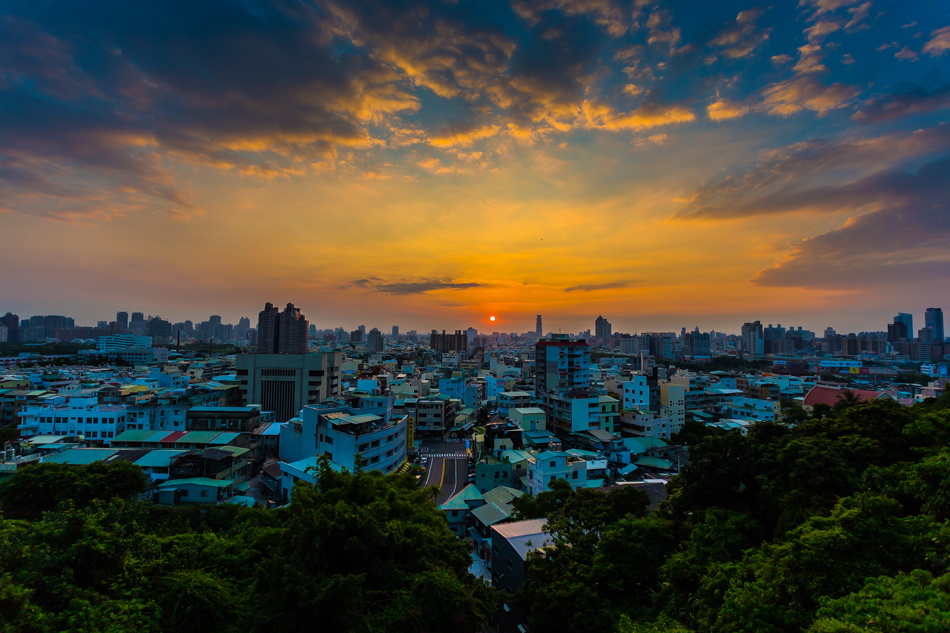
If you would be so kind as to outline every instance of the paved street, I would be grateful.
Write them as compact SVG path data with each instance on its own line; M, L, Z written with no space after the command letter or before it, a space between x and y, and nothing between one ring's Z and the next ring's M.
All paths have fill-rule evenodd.
M460 491L467 485L467 466L470 455L466 452L464 440L423 440L420 455L428 458L425 486L434 485L440 487L440 492L436 499L436 504L440 505Z

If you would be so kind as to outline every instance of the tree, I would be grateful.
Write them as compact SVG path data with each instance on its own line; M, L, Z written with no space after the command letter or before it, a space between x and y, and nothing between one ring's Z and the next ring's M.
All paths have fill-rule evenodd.
M119 462L107 465L101 461L87 466L77 466L55 463L32 464L19 469L12 477L0 485L0 509L7 518L36 519L43 512L54 509L59 503L67 499L79 506L85 506L96 500L109 500L114 498L133 499L145 490L147 479L142 469L129 462Z
M950 573L935 578L926 570L914 570L909 573L891 577L884 576L867 580L859 591L837 599L825 599L817 613L817 621L808 629L808 633L851 633L873 631L893 633L944 633L950 621Z
M316 621L329 630L345 631L402 630L442 630L449 624L439 619L440 609L408 609L408 604L436 586L452 603L452 631L480 631L492 610L493 592L467 572L471 560L467 546L448 530L444 515L438 511L411 475L384 475L377 471L336 473L325 459L320 463L317 486L298 481L280 536L272 544L271 553L262 564L258 582L263 598L258 629L299 631L310 630Z

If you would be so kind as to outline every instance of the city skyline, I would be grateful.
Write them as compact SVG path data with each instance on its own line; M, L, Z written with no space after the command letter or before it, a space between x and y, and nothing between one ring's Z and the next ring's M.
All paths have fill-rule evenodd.
M578 328L571 330L554 324L553 329L543 326L543 335L563 333L573 335L590 331L591 337L600 338L596 333L598 324L602 318L611 334L635 334L655 332L673 333L698 331L740 336L743 324L758 322L763 327L803 328L821 338L828 327L838 334L853 334L863 332L888 333L893 323L910 314L912 326L907 330L908 338L915 339L919 330L931 326L925 320L928 314L940 313L938 318L942 328L942 307L930 306L918 314L894 312L890 318L879 327L857 329L833 323L813 327L806 324L787 320L770 321L753 315L736 323L734 328L727 327L706 327L697 323L689 324L683 322L672 327L669 322L655 327L638 326L614 328L614 323L600 315L589 318L586 323L581 316ZM418 327L401 323L374 323L358 318L352 323L323 323L311 320L305 307L296 306L297 316L320 332L342 328L348 332L354 329L379 330L381 334L388 335L394 330L403 334L415 332L417 336L428 336L431 331L439 332L474 327L481 336L494 333L519 334L537 333L537 328L543 315L534 315L534 326L523 329L503 326L511 325L503 321L490 321L486 316L481 323L455 324ZM196 328L212 319L228 325L236 325L241 321L248 320L251 328L259 327L259 318L243 315L231 319L212 312L206 317L186 316L182 318L172 318L163 313L144 310L118 310L115 315L141 314L146 322L153 318L159 318L174 324L189 322ZM0 316L9 313L15 314L21 323L33 316L55 316L73 320L76 327L95 327L98 322L111 323L114 319L93 318L87 322L61 310L54 314L26 314L8 310L0 304ZM280 310L267 301L263 310Z
M536 2L382 3L321 1L311 3L126 3L91 8L69 3L9 2L0 14L0 192L0 270L4 271L0 308L25 316L69 312L79 321L112 320L115 311L140 309L176 322L215 312L231 323L256 314L265 301L294 302L321 329L348 323L380 328L531 332L540 312L546 331L585 331L600 313L619 331L717 330L735 333L747 321L851 331L881 331L897 312L910 312L921 325L925 308L950 304L950 76L950 10L944 2L885 4L875 0L806 0L763 7L751 2Z

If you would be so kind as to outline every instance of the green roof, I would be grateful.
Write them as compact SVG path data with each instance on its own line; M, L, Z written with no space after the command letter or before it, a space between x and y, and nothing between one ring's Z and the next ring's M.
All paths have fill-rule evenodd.
M231 486L234 483L230 480L219 480L203 477L193 478L171 479L161 483L157 486L161 489L170 489L179 487L185 485L209 486L219 488L223 488Z
M220 431L192 431L187 433L183 436L177 439L176 443L184 443L207 444L211 442L211 440L220 435Z
M499 505L495 503L488 503L473 510L472 514L484 525L489 526L499 522L511 518L512 507L505 504Z
M501 505L507 505L515 498L523 496L525 492L506 486L499 486L484 493L483 497L486 502Z
M484 500L483 496L473 484L468 484L465 488L447 501L439 508L442 510L469 509L468 501Z
M173 431L164 430L163 431L153 432L151 436L146 440L150 443L156 443L165 437L171 434Z
M672 463L666 460L653 457L645 456L639 458L636 463L637 465L649 468L668 469L672 469Z
M221 446L220 449L233 453L236 456L240 456L245 454L249 452L248 448L239 447L235 446Z
M89 448L71 448L48 457L43 461L55 463L63 463L71 465L88 465L98 461L104 461L116 453L117 449Z
M144 468L155 467L169 467L171 463L177 455L187 452L183 450L160 449L158 450L153 450L133 463L136 465Z
M240 433L234 432L224 432L226 433L221 433L208 442L208 444L215 445L228 444L240 435Z
M151 430L126 430L115 437L112 441L115 442L142 442L147 441L149 437L155 435L155 432Z

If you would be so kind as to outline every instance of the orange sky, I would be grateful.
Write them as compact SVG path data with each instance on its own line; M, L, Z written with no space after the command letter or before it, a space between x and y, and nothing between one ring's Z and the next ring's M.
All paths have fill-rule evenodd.
M103 22L61 18L21 4L1 22L13 45L3 82L9 126L0 146L0 271L0 311L74 315L81 324L112 318L116 310L141 311L174 320L255 317L265 301L295 303L318 327L354 326L527 331L541 313L547 330L584 331L603 313L618 331L677 330L681 327L736 331L747 319L843 330L883 329L894 313L950 304L950 227L947 111L946 66L950 17L926 7L893 8L877 19L859 2L752 10L739 2L699 16L687 3L552 3L547 11L492 2L479 23L446 6L377 19L363 4L318 3L327 15L310 19L274 3L270 22L253 12L207 23L208 38L231 56L171 32L154 35L172 47L164 58L147 43L148 27L119 15ZM129 69L106 67L88 47L100 36L116 45ZM309 47L327 61L299 68L280 64ZM148 9L187 20L205 20L176 5ZM245 50L265 51L242 61Z

